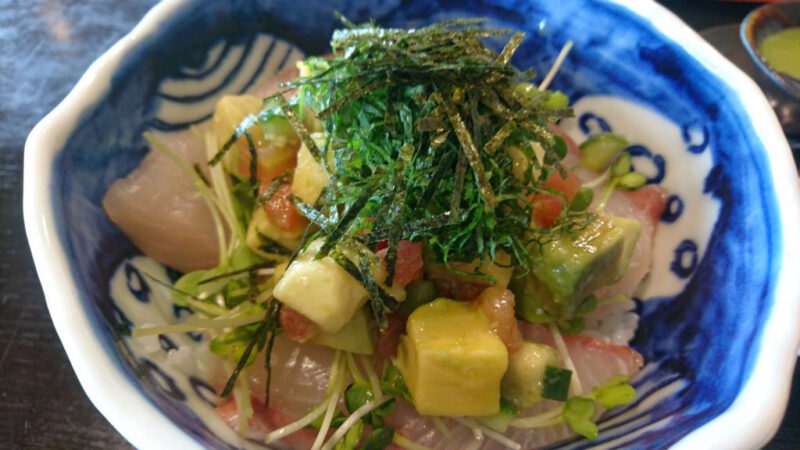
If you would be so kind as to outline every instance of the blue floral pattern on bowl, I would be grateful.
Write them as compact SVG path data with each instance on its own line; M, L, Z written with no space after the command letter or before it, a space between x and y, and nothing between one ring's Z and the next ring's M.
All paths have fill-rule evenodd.
M601 421L601 442L611 446L661 448L674 443L728 409L753 368L755 347L772 304L782 238L767 159L735 91L713 76L696 60L623 7L599 1L565 0L555 3L516 0L452 1L305 1L303 7L285 0L253 2L205 2L190 0L123 61L104 100L80 119L51 170L62 239L67 244L75 279L86 303L97 313L94 333L105 336L106 350L164 414L206 447L244 446L226 426L207 418L216 396L199 367L185 367L169 355L185 345L200 353L206 348L201 335L162 336L152 348L127 338L131 324L179 319L186 311L171 306L168 293L146 275L167 281L175 275L141 255L104 214L100 200L112 182L133 170L148 150L140 134L147 129L178 130L208 118L221 93L239 93L305 54L323 54L330 33L337 25L333 12L339 11L357 22L372 19L387 26L415 26L454 17L488 16L491 24L529 32L513 63L545 73L565 41L574 40L575 48L553 83L575 103L576 118L564 123L564 129L579 141L596 130L615 130L629 137L634 167L671 192L659 229L653 271L636 307L642 318L633 345L649 363L635 380L639 397L633 404L607 413ZM559 444L563 448L582 448L593 444L576 438Z

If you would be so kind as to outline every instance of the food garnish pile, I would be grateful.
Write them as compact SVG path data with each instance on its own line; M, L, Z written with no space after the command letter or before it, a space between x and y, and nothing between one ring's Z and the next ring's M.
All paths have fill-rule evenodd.
M663 205L663 194L632 168L625 138L611 133L594 134L578 148L557 126L559 120L573 115L565 94L546 89L570 48L570 42L539 85L535 71L516 69L510 62L525 34L485 28L481 19L455 20L410 30L353 24L343 18L344 28L333 32L330 55L306 59L298 64L299 74L266 99L247 95L222 97L210 123L191 129L203 160L185 158L157 133L144 133L153 150L180 169L211 232L205 260L170 241L150 244L105 201L110 216L146 254L184 273L170 288L175 303L196 313L184 323L136 328L132 337L203 330L227 378L219 381L220 414L247 437L301 448L336 449L530 447L575 433L596 440L600 412L634 401L636 394L628 378L642 366L642 357L623 342L611 342L591 328L609 313L617 319L649 268L653 231ZM319 374L309 385L279 375L298 364ZM311 389L310 400L300 401L298 392Z

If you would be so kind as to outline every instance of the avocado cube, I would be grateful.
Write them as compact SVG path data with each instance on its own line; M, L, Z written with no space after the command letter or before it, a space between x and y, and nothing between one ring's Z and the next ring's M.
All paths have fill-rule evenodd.
M518 312L522 317L535 322L545 313L558 320L572 318L576 309L585 298L598 288L618 281L626 271L637 240L641 231L641 223L634 219L598 214L594 220L583 228L576 231L576 235L565 232L556 238L542 245L534 244L530 249L533 256L532 269L524 283L513 283L519 301Z
M466 416L486 416L498 413L500 406L500 383L508 364L508 352L502 341L492 332L488 321L482 313L472 305L441 298L417 308L410 316L407 325L407 334L401 337L398 353L398 367L403 375L414 403L419 413L425 415Z
M318 259L314 258L322 244L322 239L315 241L292 262L274 288L273 295L280 301L305 316L327 333L335 333L343 328L366 302L368 298L367 292L360 282L355 279L330 256Z

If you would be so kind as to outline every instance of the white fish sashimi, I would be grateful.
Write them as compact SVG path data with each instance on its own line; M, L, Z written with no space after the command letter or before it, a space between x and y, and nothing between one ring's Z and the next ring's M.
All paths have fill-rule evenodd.
M601 299L607 299L622 294L629 297L633 296L645 277L649 272L652 264L653 252L653 241L664 202L663 194L659 187L649 186L637 192L615 191L608 200L605 210L610 214L638 220L642 224L641 232L631 257L627 271L623 277L614 284L602 288L595 293ZM654 194L648 195L647 189ZM651 203L643 205L643 202Z
M275 340L271 360L272 373L270 383L270 406L294 421L324 400L330 371L334 358L334 351L327 347L310 344L300 344L291 340L284 335L280 335ZM266 372L264 366L264 357L262 352L247 371L253 396L259 401L264 402L265 396Z
M103 199L103 206L109 217L142 252L162 263L183 272L214 268L219 262L219 247L213 218L205 199L201 196L190 177L166 155L156 150L151 150L136 169L126 177L118 180L110 187ZM169 133L153 132L157 139L191 167L196 164L205 169L208 157L203 139L190 130ZM250 94L266 97L280 90L279 83L291 80L297 76L297 69L291 67L253 86Z
M121 229L142 252L164 264L182 271L188 271L212 268L218 264L218 245L215 226L208 206L189 176L165 154L156 150L151 150L136 169L125 178L117 180L109 189L103 199L103 206L110 219ZM204 165L206 160L205 148L201 139L188 130L180 133L154 133L171 151L190 165L197 164Z

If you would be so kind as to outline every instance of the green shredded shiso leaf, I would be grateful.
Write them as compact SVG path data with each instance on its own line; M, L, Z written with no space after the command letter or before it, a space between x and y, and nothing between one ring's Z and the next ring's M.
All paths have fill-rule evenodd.
M313 155L329 170L332 182L317 205L299 204L300 212L323 230L324 244L317 257L326 256L338 246L351 250L356 243L372 245L380 239L388 242L387 270L393 275L398 240L423 241L434 259L443 263L493 260L499 250L512 256L514 265L528 271L528 246L586 222L589 213L580 208L565 208L554 227L540 230L532 222L531 198L543 192L535 188L556 171L563 172L560 162L567 150L564 141L550 131L548 125L573 113L554 92L518 88L528 82L535 72L518 70L508 63L525 38L523 33L513 34L499 53L487 46L487 39L512 34L507 30L483 29L484 19L460 19L410 30L381 28L371 24L357 26L342 18L347 27L333 32L331 58L312 57L303 62L311 74L285 84L286 89L300 88L298 97L289 105L279 95L265 101L264 113L282 111ZM544 165L531 151L527 152L529 174L520 180L513 173L514 162L504 147L511 144L526 149L535 143L544 149ZM360 271L370 293L373 312L380 325L384 324L384 308L390 309L366 273ZM314 113L326 136L325 146L317 147L302 120L307 111Z

